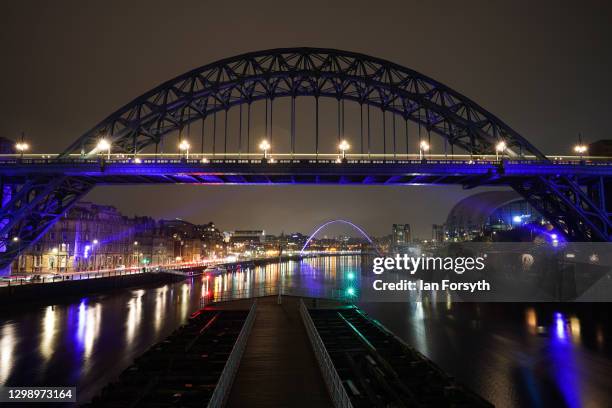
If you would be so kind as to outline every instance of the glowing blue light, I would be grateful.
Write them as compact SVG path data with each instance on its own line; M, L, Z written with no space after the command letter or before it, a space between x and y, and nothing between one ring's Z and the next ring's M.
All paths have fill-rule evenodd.
M347 277L349 280L353 280L355 276L353 272L349 272L347 275Z
M521 216L520 216L516 215L518 216L513 216L512 220L516 223L520 223L522 220Z
M353 296L355 293L355 289L351 287L350 286L347 290L347 294L350 296Z
M554 317L555 319L555 334L558 340L565 340L566 338L565 326L565 322L561 313L555 313Z
M554 240L557 240L558 239L558 235L556 234L551 234L551 238Z

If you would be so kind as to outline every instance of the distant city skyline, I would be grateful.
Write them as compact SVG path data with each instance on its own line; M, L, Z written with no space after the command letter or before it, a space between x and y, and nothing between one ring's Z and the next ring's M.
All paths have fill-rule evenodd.
M456 186L437 187L409 186L403 188L379 186L356 187L344 186L306 186L292 187L244 186L240 187L220 186L194 186L172 185L153 188L149 186L122 187L120 200L106 192L117 188L101 186L93 190L85 199L101 204L115 205L125 215L144 215L156 218L180 218L190 222L201 223L212 221L222 230L249 229L263 229L275 235L285 232L299 232L307 234L326 221L337 219L345 219L361 226L372 236L390 235L392 224L411 224L413 237L426 239L431 237L432 224L443 224L452 207L462 199L478 191L497 190L501 188L485 188L464 190ZM341 225L331 225L325 230L328 235L350 232L351 228ZM284 202L280 203L265 198L271 191L283 189ZM161 190L163 196L173 197L172 201L158 200L156 206L142 205L156 200L156 196ZM240 199L226 201L227 190L238 191ZM414 211L402 211L408 201ZM324 198L318 201L310 199L315 193ZM381 197L380 203L371 199L377 196Z

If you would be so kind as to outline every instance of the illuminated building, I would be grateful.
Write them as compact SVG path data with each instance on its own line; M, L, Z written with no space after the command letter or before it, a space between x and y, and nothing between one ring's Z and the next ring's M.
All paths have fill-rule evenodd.
M444 225L434 224L432 226L432 241L437 242L443 242L445 239L444 229Z
M262 243L266 235L264 230L236 230L231 234L230 241L232 243L237 243L239 242L244 243L257 244Z
M113 206L99 205L88 202L80 202L73 207L39 240L20 255L12 267L13 274L24 273L68 272L129 267L145 267L151 265L163 265L173 263L179 259L184 262L194 262L213 254L221 256L225 253L221 233L213 223L203 225L196 225L180 219L157 221L149 217L125 217Z
M404 252L411 242L412 241L411 230L410 224L393 224L392 229L392 252Z
M485 236L490 236L499 231L507 231L528 224L541 224L546 222L540 214L526 201L515 192L509 191L491 191L478 193L463 199L452 208L445 224L445 238L455 241L463 241Z

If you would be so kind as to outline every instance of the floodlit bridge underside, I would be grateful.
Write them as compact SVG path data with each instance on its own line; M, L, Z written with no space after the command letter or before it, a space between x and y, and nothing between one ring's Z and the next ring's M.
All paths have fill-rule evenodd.
M38 239L77 201L98 184L187 183L206 184L294 184L307 183L330 184L459 184L469 188L484 185L506 185L515 189L572 241L612 241L610 165L589 165L582 162L565 164L552 162L528 141L495 116L461 94L426 76L391 62L360 54L328 49L295 48L262 51L233 57L196 69L164 83L121 108L87 132L57 157L40 159L15 159L0 163L2 206L0 214L0 268L6 268L19 253ZM337 101L338 144L345 136L344 100L358 104L360 112L360 130L349 157L326 160L319 131L319 101L322 97ZM273 106L280 97L291 100L291 120L286 151L275 151L269 160L254 159L251 150L254 135L250 135L251 104L265 102L265 137L273 147L279 140L273 138ZM465 161L433 160L423 151L417 160L409 160L409 137L421 143L430 142L432 134L443 141L445 154L455 155L455 147L462 154L495 156L499 145L503 141L502 160ZM311 160L293 158L304 144L295 129L295 100L303 97L313 98L316 108L314 136L309 139ZM182 159L162 159L173 137L191 136L198 122L202 133L200 158L189 158L189 145ZM238 155L229 155L228 116L232 108L239 109ZM205 147L205 123L213 121L217 132L217 115L225 118L221 139L214 133L211 146ZM370 109L382 112L382 131L370 131ZM100 139L104 140L109 152L101 151ZM409 125L419 130L409 136ZM401 140L405 143L405 150L400 152ZM154 159L141 159L152 154Z

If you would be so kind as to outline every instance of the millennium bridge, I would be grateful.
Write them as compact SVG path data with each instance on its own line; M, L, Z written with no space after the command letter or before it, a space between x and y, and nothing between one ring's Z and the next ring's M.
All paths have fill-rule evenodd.
M1 208L0 215L0 269L8 267L20 252L39 239L72 205L97 185L144 184L295 184L414 185L507 186L517 191L570 241L612 241L612 158L587 156L587 147L581 143L575 147L576 156L546 156L523 136L469 98L427 76L386 60L356 53L330 49L294 48L259 51L232 57L200 67L168 81L131 101L86 132L61 153L31 154L27 141L18 142L15 153L0 155Z

